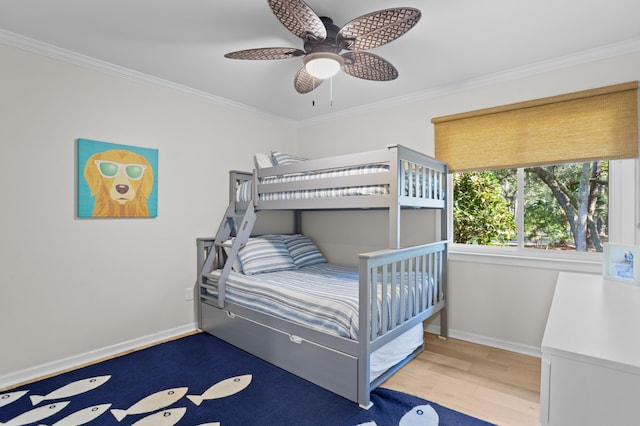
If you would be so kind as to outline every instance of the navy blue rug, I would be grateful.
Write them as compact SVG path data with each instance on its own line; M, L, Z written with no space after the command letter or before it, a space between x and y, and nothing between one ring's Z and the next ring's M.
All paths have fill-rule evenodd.
M373 408L366 410L360 409L358 405L253 356L205 333L199 333L168 342L0 393L0 425L46 425L64 426L90 424L97 425L183 425L188 426L313 425L344 426L437 425L489 425L484 422L428 401L395 391L379 388L372 393Z

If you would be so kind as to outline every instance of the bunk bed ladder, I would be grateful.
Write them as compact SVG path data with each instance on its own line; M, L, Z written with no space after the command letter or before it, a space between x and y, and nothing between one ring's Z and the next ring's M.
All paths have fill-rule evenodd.
M237 255L239 250L248 240L256 220L256 212L251 202L244 211L237 211L235 203L231 202L228 207L219 227L214 239L213 246L206 259L200 273L201 277L200 284L207 282L206 276L215 269L221 269L221 274L217 283L217 292L218 290L217 303L218 307L223 308L225 296L225 284ZM231 244L227 241L233 237L233 243Z

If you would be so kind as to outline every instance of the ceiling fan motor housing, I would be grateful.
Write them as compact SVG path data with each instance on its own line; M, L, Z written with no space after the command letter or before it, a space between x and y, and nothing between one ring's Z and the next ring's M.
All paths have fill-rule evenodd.
M338 46L337 39L337 35L340 29L340 28L336 26L331 18L322 16L320 18L326 29L327 35L324 40L318 40L310 34L305 41L304 46L304 50L308 53L325 52L340 53L344 47Z

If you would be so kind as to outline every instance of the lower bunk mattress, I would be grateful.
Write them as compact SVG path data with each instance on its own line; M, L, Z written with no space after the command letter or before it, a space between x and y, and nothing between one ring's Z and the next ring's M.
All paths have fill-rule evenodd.
M232 270L226 282L225 300L250 309L285 320L331 335L357 340L358 336L358 294L359 280L357 268L347 267L325 263L321 263L292 270L246 275ZM408 356L423 344L423 328L421 323L370 354L370 380L372 381L384 372ZM414 297L422 297L405 291L405 298L399 297L393 299L408 306L412 305ZM215 281L220 277L220 271L215 269L210 275ZM401 312L386 305L388 312ZM207 289L209 294L217 296L216 291Z

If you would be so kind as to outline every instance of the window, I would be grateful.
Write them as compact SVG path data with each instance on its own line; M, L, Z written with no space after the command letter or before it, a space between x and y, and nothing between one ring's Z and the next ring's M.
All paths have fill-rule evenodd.
M472 172L455 173L453 177L453 243L495 246L511 246L522 248L587 252L602 252L602 243L608 241L609 220L608 189L609 161L593 161L589 162Z
M455 173L453 177L453 243L498 246L508 245L515 239L517 234L516 217L517 169L506 169L502 170Z
M433 118L435 133L435 157L449 163L449 202L455 210L455 227L453 217L448 218L450 237L465 244L455 244L450 253L475 255L468 261L497 262L522 266L535 266L521 259L541 260L543 268L596 272L601 269L601 244L607 241L636 244L638 232L636 225L640 205L638 191L638 81L441 117ZM492 212L464 211L461 204L476 202ZM477 194L461 189L453 194L454 180L457 187L480 185L487 189ZM479 225L477 221L484 216L499 222Z

